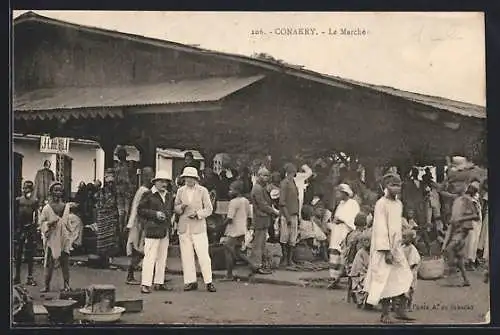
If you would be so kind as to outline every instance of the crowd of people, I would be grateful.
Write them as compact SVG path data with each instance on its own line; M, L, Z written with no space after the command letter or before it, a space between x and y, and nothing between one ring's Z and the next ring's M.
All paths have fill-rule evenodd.
M428 168L421 179L415 167L406 177L390 166L376 184L380 187L371 191L363 180L363 171L337 163L327 166L322 159L311 166L303 163L299 170L294 163L286 163L282 169L273 172L269 166L261 164L253 180L249 168L228 170L219 176L207 167L204 171L188 152L181 176L175 178L160 170L154 174L151 167L142 168L140 187L135 190L126 165L126 151L118 150L119 161L113 169L106 170L103 185L98 182L81 184L72 202L63 200L63 185L52 178L42 201L37 198L39 186L27 180L24 184L22 196L16 199L15 223L16 261L15 283L20 283L20 265L25 245L28 264L28 285L37 285L33 278L33 246L38 228L43 238L45 278L43 291L49 291L53 271L58 264L63 274L64 290L69 290L69 254L82 245L83 226L91 227L96 235L96 253L106 260L122 252L131 258L126 283L139 286L142 293L171 290L165 278L169 242L175 234L179 239L185 291L198 290L195 262L198 260L207 292L217 292L213 282L207 223L219 201L228 200L227 212L219 230L225 253L226 281L234 280L233 268L237 260L247 263L251 274L269 274L278 266L289 268L301 262L299 248L308 250L318 259L328 262L330 278L329 289L338 289L342 277L348 277L348 299L354 301L358 307L370 309L379 304L382 308L381 323L393 323L390 311L394 311L398 319L411 320L406 311L410 308L417 283L418 268L425 257L444 255L447 262L445 277L451 282L456 282L457 273L461 274L461 285L471 285L466 273L488 262L488 233L487 180L478 168L462 157L453 157L448 167L445 180L441 183L435 182ZM269 243L280 245L277 265L269 261ZM142 260L141 280L137 281L133 275Z

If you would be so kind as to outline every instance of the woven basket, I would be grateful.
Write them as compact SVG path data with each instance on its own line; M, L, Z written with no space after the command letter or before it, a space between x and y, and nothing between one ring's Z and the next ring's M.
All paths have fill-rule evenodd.
M294 257L295 261L312 261L314 258L312 251L309 247L302 245L297 245L294 251Z
M418 271L418 278L425 280L433 280L438 279L442 277L444 273L445 266L444 257L423 257L421 264Z

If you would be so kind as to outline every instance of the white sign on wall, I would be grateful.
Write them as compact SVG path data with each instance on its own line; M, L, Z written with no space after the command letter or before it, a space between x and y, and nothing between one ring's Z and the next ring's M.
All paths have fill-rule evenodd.
M68 138L56 137L58 138L50 138L50 136L41 136L40 141L40 153L65 154L69 154L69 149L70 139Z

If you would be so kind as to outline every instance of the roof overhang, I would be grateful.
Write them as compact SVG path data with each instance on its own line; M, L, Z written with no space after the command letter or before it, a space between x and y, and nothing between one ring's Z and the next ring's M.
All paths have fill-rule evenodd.
M170 113L211 110L219 110L223 99L234 93L263 79L263 75L247 77L218 77L143 85L134 85L118 87L73 87L41 89L25 93L14 98L14 118L27 120L34 119L59 119L109 117L123 117L124 113L133 114Z

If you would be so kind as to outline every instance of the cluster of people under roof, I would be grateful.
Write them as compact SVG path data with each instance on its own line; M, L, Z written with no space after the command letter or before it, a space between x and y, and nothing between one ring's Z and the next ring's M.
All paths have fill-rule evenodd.
M368 190L359 173L349 174L343 166L335 183L324 178L325 163L314 164L312 169L305 163L299 171L293 163L286 164L282 171L271 172L266 166L259 167L256 181L252 184L250 173L235 174L228 187L229 204L223 232L227 272L226 280L234 280L233 271L236 259L247 261L251 274L268 274L272 272L266 261L266 241L279 242L281 266L290 267L296 263L298 242L317 251L317 256L328 260L331 280L329 288L336 289L342 276L349 276L349 296L361 307L370 308L380 303L382 307L381 322L392 322L389 312L392 306L398 318L409 320L406 310L410 306L417 279L416 274L422 256L444 253L448 263L447 278L452 280L458 268L462 277L462 285L470 285L466 272L475 268L488 257L487 207L487 182L465 158L455 156L448 167L446 180L441 184L434 182L429 172L420 180L414 169L404 181L391 167L381 179L379 193ZM79 242L78 231L71 224L72 216L92 223L97 235L97 252L107 258L115 254L121 243L131 258L127 279L128 284L139 285L145 295L153 290L170 291L165 276L169 241L175 228L179 238L185 290L189 291L198 289L195 267L195 253L200 265L207 291L216 292L213 280L206 219L211 216L218 197L216 178L207 169L203 175L189 154L183 172L176 182L164 171L158 171L153 177L153 168L145 167L142 172L142 185L133 193L125 164L126 153L118 151L119 162L115 168L106 171L103 188L93 184L92 205L86 204L89 198L77 194L78 210L75 215L73 203L63 201L63 184L53 181L48 188L46 197L41 203L35 196L36 185L28 181L23 186L23 196L16 199L16 265L20 264L23 245L31 243L38 227L43 238L45 277L43 291L49 291L53 271L58 263L63 273L64 290L69 290L69 255ZM32 259L28 260L28 285L34 285ZM134 272L143 260L141 281L135 281ZM20 282L20 266L16 266L16 279Z

